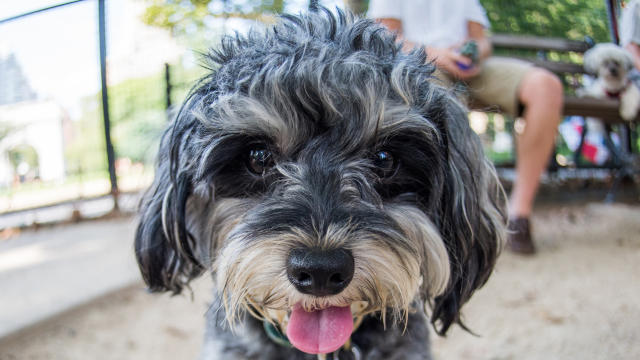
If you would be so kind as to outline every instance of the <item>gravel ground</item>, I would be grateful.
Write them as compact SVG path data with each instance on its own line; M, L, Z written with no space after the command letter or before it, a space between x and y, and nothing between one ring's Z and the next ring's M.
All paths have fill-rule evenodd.
M478 336L472 335L455 326L445 339L434 336L433 345L436 359L582 359L640 359L640 300L640 206L591 204L585 206L551 207L539 208L535 215L533 223L539 254L531 259L505 253L501 256L494 275L464 308L465 322ZM140 284L124 289L0 341L0 359L38 360L43 359L86 360L152 359L157 360L193 359L197 356L203 330L203 317L206 312L210 281L205 278L195 281L193 299L189 296L148 295Z

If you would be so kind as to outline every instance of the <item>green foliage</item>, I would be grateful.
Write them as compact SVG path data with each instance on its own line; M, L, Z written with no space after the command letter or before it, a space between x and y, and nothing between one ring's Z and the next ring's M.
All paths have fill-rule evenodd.
M153 162L160 137L168 122L168 116L166 110L166 87L164 70L155 74L139 78L129 79L109 87L109 92L112 138L117 158L127 158L133 161L148 164ZM104 127L101 119L100 94L84 99L82 117L73 123L73 137L66 147L66 157L68 168L68 173L73 174L100 171L107 168L104 140ZM202 74L202 69L196 68L187 70L179 66L171 66L172 100L173 104L180 104L191 86Z
M172 86L171 97L172 104L179 106L184 100L191 89L196 84L198 80L205 76L209 71L203 66L197 66L188 69L178 65L171 65L171 82Z
M590 36L597 42L604 42L609 41L606 7L603 0L546 0L528 1L522 0L518 1L510 0L480 0L487 13L491 26L491 30L496 33L501 33L556 37L581 40L586 36Z
M136 121L126 121L119 123L114 128L114 142L117 152L118 158L128 158L135 162L139 162L149 164L153 162L162 132L167 125L167 119L164 111L160 110L143 110L136 113Z
M1 123L0 124L0 141L2 141L5 137L9 135L9 133L14 129L7 123L3 122Z
M107 168L107 164L104 135L99 104L99 94L83 99L82 108L82 117L72 123L72 137L65 147L65 158L67 170L67 174L79 174L90 172L102 171Z
M129 79L109 87L109 92L113 140L117 157L130 159L135 162L147 162L154 157L150 152L167 123L167 117L165 109L165 84L163 72L141 78Z
M29 145L18 145L8 151L9 160L13 167L17 168L19 164L23 162L27 164L32 168L38 168L38 157L37 153L33 147Z
M559 37L580 40L589 35L598 42L609 42L606 8L603 0L541 0L535 1L515 0L480 0L487 13L493 33L523 34L550 37ZM233 17L249 19L264 19L273 14L281 13L285 6L285 0L144 0L147 6L142 18L145 23L171 30L176 35L193 34L203 29L208 18L222 17L224 18ZM345 0L346 5L359 13L367 10L369 0Z
M503 152L497 152L493 150L490 146L486 146L484 150L487 157L495 166L508 166L514 163L514 156L513 152L509 151Z
M368 8L369 4L369 0L345 0L344 2L346 7L350 9L353 13L358 14L365 14Z
M144 0L148 5L142 17L143 21L147 24L172 30L173 35L180 35L202 29L209 18L221 17L225 18L232 17L250 19L262 19L264 14L274 14L281 13L284 8L284 0L243 0L239 1L225 0Z
M140 78L130 79L110 87L109 92L112 114L113 139L118 157L128 158L135 162L152 163L161 134L167 125L169 116L166 110L166 86L164 70L156 74ZM184 99L189 89L203 74L202 68L195 68L187 70L178 65L171 65L170 70L172 87L171 96L172 103L179 105Z

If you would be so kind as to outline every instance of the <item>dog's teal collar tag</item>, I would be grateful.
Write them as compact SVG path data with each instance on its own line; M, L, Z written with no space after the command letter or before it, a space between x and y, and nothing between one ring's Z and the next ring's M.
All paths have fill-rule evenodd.
M263 325L265 332L270 339L277 344L286 347L291 348L292 346L288 339L286 335L281 332L275 325L266 320L263 320Z

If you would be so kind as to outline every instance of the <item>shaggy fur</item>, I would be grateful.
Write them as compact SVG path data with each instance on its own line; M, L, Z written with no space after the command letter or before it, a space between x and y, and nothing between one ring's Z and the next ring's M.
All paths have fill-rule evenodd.
M578 95L599 98L616 98L620 99L620 114L623 119L629 121L635 119L640 108L640 90L632 83L628 77L629 71L633 69L633 60L631 54L626 50L621 47L611 43L597 44L594 48L587 51L584 56L584 67L587 72L597 77L593 84L578 91ZM590 125L595 128L595 124Z
M262 318L284 327L292 306L299 304L308 310L350 305L355 319L364 318L351 339L366 359L429 359L428 321L443 335L454 322L460 322L460 308L489 277L504 238L505 198L491 165L484 156L479 140L469 127L465 109L432 78L433 69L422 50L404 53L393 35L371 21L321 9L306 15L281 17L279 22L265 31L223 38L222 45L208 56L211 72L193 91L162 140L154 183L143 199L135 243L137 259L143 276L151 290L179 293L196 276L211 270L216 284L202 359L315 359L313 355L279 346L266 337ZM298 292L286 276L287 254L300 247L319 249L345 249L354 255L355 271L350 284L339 294L319 297ZM346 358L343 350L337 357Z

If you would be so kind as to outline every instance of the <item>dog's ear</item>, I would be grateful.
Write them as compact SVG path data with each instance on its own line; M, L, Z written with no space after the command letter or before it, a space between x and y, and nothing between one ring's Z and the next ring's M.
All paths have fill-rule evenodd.
M598 44L596 46L588 50L584 53L583 60L583 66L585 70L588 74L595 75L597 74L601 59L600 58L600 49Z
M180 157L188 156L180 151L188 140L195 123L190 114L182 108L173 125L165 131L159 149L155 177L152 185L143 198L140 207L140 217L135 238L135 253L142 276L151 291L171 291L177 294L193 278L201 274L204 268L194 255L195 249L194 238L187 230L186 208L188 200L192 193L192 178L186 170L180 168Z
M460 308L470 298L474 291L486 282L492 271L505 238L507 217L506 212L506 197L496 175L494 167L485 156L479 138L469 126L467 112L459 103L447 96L445 111L439 122L443 135L445 177L439 207L439 217L438 226L448 252L450 261L450 279L447 289L434 300L433 307L432 322L438 333L444 335L452 323L456 322L464 327L460 320Z
M623 54L624 64L626 71L629 71L633 69L634 67L634 62L632 54L627 50L623 48L620 48L623 50Z

